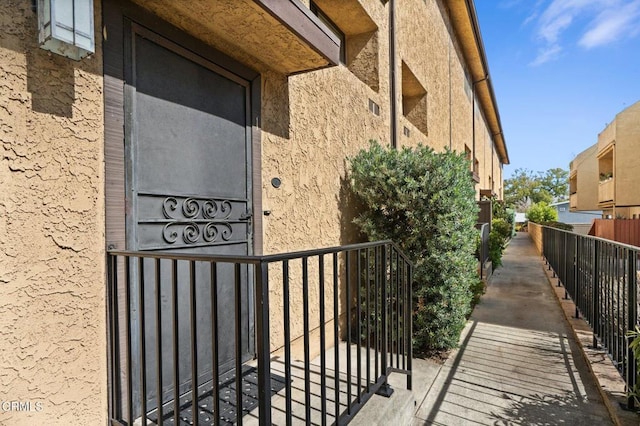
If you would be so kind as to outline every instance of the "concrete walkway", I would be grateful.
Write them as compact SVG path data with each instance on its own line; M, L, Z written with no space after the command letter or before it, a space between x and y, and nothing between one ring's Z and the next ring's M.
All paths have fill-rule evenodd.
M477 307L461 338L460 348L452 354L439 371L425 397L417 402L418 406L413 425L466 425L470 424L495 425L610 425L612 421L564 317L543 269L541 260L527 234L519 233L511 242L503 257L503 267L497 270L486 293Z

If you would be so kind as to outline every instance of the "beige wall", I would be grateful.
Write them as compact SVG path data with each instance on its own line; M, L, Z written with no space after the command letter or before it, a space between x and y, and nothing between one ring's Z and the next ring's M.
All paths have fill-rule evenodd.
M351 223L354 208L345 187L346 157L353 156L373 138L384 144L389 144L388 9L377 0L359 2L378 28L378 90L374 90L344 65L288 77L280 81L276 75L267 74L263 86L263 120L275 123L285 119L278 103L284 99L272 95L272 90L288 93L289 132L273 132L263 128L262 141L263 208L272 212L264 220L264 253L270 253L344 244L359 241L357 231ZM463 153L465 144L472 146L472 104L464 89L464 67L449 34L447 19L441 15L441 10L436 1L408 0L397 4L397 75L401 75L401 63L405 63L427 92L428 132L424 134L401 113L402 95L400 80L397 89L399 146L415 146L421 142L441 151L451 143L452 149ZM496 192L502 185L498 155L491 148L492 142L483 117L480 113L476 125L476 155L480 161L481 189L489 188L489 175L493 163ZM282 341L279 334L282 314L279 309L273 309L271 318L276 342ZM276 271L273 288L274 306L281 306L281 289ZM380 105L380 115L376 116L368 111L369 98ZM279 177L283 185L277 189L270 185L272 177ZM317 313L312 312L312 326L318 326ZM302 303L292 303L295 315ZM410 130L408 138L402 133L405 126ZM301 324L297 324L293 332L301 333ZM314 298L310 306L318 306ZM328 305L327 318L331 318Z
M102 64L100 49L91 58L76 62L37 48L36 15L31 9L31 0L6 0L0 3L0 21L3 25L0 40L0 227L0 400L0 425L105 425L107 412L104 241ZM96 4L96 28L100 28L100 5ZM7 402L22 403L21 407L10 407Z
M543 245L542 226L533 222L529 222L527 226L529 235L533 242L539 254L542 254Z
M418 143L423 143L437 150L448 148L464 154L466 145L473 151L474 130L473 111L473 83L468 76L467 65L461 52L460 41L449 35L454 33L445 6L437 1L408 0L397 3L397 48L400 59L408 65L427 91L428 103L428 134L422 134L404 117L400 114L399 129L399 145L414 146ZM475 152L472 153L479 162L480 181L475 188L478 196L480 189L490 189L489 178L492 172L492 160L494 163L493 172L494 188L497 194L502 186L502 177L499 166L500 162L497 153L491 154L493 141L489 136L488 125L476 100L475 139ZM411 136L407 138L402 134L403 126L409 127Z
M616 141L614 158L615 164L614 176L615 182L615 198L616 210L618 206L640 206L640 166L640 102L638 102L619 113L615 119L616 133Z
M599 145L595 144L577 155L571 164L570 174L576 173L576 183L577 203L576 210L580 211L599 210L598 205L598 191L599 179L597 151Z

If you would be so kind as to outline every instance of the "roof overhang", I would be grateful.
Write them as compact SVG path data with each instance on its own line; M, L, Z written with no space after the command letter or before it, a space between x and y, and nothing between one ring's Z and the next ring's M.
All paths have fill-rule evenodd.
M191 0L187 2L171 0L132 0L137 4L151 11L177 27L206 42L214 42L228 47L231 51L238 50L250 55L269 67L283 74L288 75L337 65L340 60L340 40L299 0Z
M497 151L503 164L509 164L509 157L501 123L498 107L490 77L489 70L473 0L451 0L447 2L453 27L459 41L471 76L473 88L485 117Z

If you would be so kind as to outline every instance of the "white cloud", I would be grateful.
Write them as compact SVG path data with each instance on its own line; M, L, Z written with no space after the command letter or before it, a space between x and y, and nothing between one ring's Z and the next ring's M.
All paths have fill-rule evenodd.
M579 44L587 49L604 45L613 42L626 36L632 37L636 35L640 32L640 0L629 3L620 9L606 10L600 13L592 22L592 27L579 39Z
M566 43L565 39L572 36L577 38L577 44L587 49L608 44L626 37L633 37L640 33L640 0L552 0L546 7L538 0L532 11L524 22L523 26L534 21L536 26L536 36L542 45L531 65L536 66L556 59Z
M560 56L562 49L559 45L555 44L544 48L538 49L538 54L536 58L529 64L532 66L538 66L550 61L554 60Z

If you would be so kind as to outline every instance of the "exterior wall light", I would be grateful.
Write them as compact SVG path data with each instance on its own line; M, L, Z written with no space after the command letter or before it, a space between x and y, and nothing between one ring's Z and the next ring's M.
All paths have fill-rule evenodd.
M44 49L77 61L95 52L93 0L37 0L39 39L40 47Z

